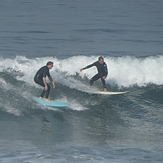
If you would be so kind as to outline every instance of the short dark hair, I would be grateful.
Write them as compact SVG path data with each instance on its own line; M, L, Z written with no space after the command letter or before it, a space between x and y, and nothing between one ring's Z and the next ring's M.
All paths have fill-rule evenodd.
M52 61L48 61L47 63L47 67L49 65L51 65L54 63Z
M105 59L101 56L98 58L99 62L102 58L103 60Z

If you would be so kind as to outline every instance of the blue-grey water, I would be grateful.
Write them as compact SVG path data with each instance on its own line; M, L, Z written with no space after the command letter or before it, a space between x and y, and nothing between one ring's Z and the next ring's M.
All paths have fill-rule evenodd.
M162 65L163 65L163 1L159 0L145 0L141 1L121 0L89 0L85 1L79 0L49 0L45 1L41 0L14 0L1 0L0 3L0 162L25 163L70 163L75 162L98 163L158 163L163 162L163 73ZM33 78L37 70L46 64L51 59L54 63L54 67L50 72L56 84L56 89L51 89L50 98L69 103L71 107L65 108L56 108L40 105L31 99L32 96L38 96L43 89L34 83ZM89 88L89 80L97 71L94 67L82 72L78 71L83 67L96 61L100 55L104 56L105 62L108 64L109 74L106 80L108 90L113 91L129 91L129 93L122 95L113 95L111 96L91 94L86 92ZM102 89L101 81L97 81L91 89Z

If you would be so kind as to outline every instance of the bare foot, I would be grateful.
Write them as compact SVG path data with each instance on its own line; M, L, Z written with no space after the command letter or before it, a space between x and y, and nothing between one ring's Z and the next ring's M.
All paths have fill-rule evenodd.
M51 102L51 100L47 98L44 100L47 102Z
M108 89L104 88L104 92L107 92L107 90Z

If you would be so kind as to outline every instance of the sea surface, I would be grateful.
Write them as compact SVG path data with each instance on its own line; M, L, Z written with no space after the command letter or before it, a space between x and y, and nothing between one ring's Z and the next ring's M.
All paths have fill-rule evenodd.
M163 0L138 0L134 1L128 0L43 0L1 0L0 3L0 163L78 163L82 162L87 163L163 163L163 15ZM54 61L54 66L50 73L56 84L56 88L51 90L49 98L69 103L70 107L63 108L47 107L39 104L32 100L31 96L39 96L43 88L33 82L33 78L37 70L44 65L49 61ZM130 92L122 95L100 95L88 93L87 91L102 90L102 85L100 80L95 82L92 88L89 85L89 79L98 72L95 67L80 72L80 68L84 67L96 61L99 56L103 56L109 71L106 81L108 91L128 91Z

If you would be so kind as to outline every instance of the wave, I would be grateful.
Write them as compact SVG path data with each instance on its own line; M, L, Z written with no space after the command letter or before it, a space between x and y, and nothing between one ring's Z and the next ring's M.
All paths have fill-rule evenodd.
M124 137L128 136L133 133L145 133L152 134L152 138L157 133L159 140L163 133L161 112L162 114L162 86L156 86L163 83L161 66L163 61L163 55L143 58L129 57L105 57L105 61L108 65L109 69L109 75L107 79L107 86L111 85L116 89L118 88L113 86L118 84L118 87L128 87L124 89L130 90L130 93L123 95L107 96L95 95L91 95L82 91L90 88L88 84L89 82L89 78L96 73L96 68L91 68L80 73L79 69L97 60L97 56L76 56L65 59L58 59L54 57L35 58L31 59L22 56L18 56L12 59L10 58L0 58L0 113L3 119L8 121L14 119L18 125L22 126L19 121L21 118L26 121L25 127L30 123L32 117L32 126L36 125L35 124L34 120L38 121L37 128L40 121L44 121L44 118L52 124L51 126L56 126L60 128L60 122L66 127L72 126L80 121L86 128L84 132L94 135L94 131L98 136L99 132L103 137L107 129L108 134L112 133L122 133L122 127L124 131ZM47 107L38 104L31 99L30 96L38 96L41 92L41 87L34 83L33 78L37 70L49 60L54 61L54 67L50 72L56 83L56 87L55 92L51 90L50 97L57 100L69 103L71 108L56 109L58 108ZM103 87L99 81L94 85L95 89ZM93 126L92 130L87 129L88 124ZM18 120L13 117L21 117ZM59 119L59 125L55 122ZM31 125L29 128L29 134L31 131ZM142 86L147 86L144 88L139 88ZM85 124L88 119L90 122ZM130 127L130 134L129 134L128 130ZM68 131L65 128L65 133ZM106 137L107 140L108 135Z
M33 95L39 96L41 87L34 83L33 78L35 74L38 69L46 64L50 60L54 62L54 67L50 72L56 84L56 88L55 91L51 91L50 95L55 99L65 102L71 103L70 108L73 110L77 110L79 111L88 109L93 106L98 105L105 101L101 101L96 97L91 97L82 93L90 90L89 79L98 72L95 67L80 72L79 69L97 60L97 56L75 56L65 59L59 59L54 57L34 58L30 59L26 57L22 56L18 56L14 58L0 58L0 89L1 93L0 98L0 108L10 113L15 115L20 116L29 109L37 107L28 98ZM107 86L113 91L119 91L116 89L131 90L135 90L135 84L139 87L146 86L147 90L149 84L159 85L163 84L162 70L163 60L163 55L154 56L143 58L139 58L126 56L124 57L105 57L105 62L108 64L109 74L106 80ZM97 81L91 89L91 90L95 90L102 89L101 81ZM28 109L21 110L22 105L26 105ZM41 107L41 109L45 110L45 107ZM50 107L47 109L55 109Z
M47 61L52 60L54 63L54 68L50 71L52 76L56 82L67 86L71 88L88 89L87 87L88 81L93 75L97 73L95 66L82 72L79 71L81 68L96 61L98 56L75 56L65 59L58 59L54 57L46 57L29 59L23 56L18 56L12 59L10 58L0 58L0 72L7 72L12 74L16 76L17 80L23 81L28 83L33 86L36 84L33 82L33 78L37 70L41 67L45 65ZM163 63L163 55L159 55L157 56L153 56L142 58L138 58L129 56L117 57L105 57L105 62L107 63L109 72L108 76L106 80L106 83L111 86L116 86L116 84L119 88L126 87L131 87L136 85L140 87L150 84L163 85L163 71L162 67Z

